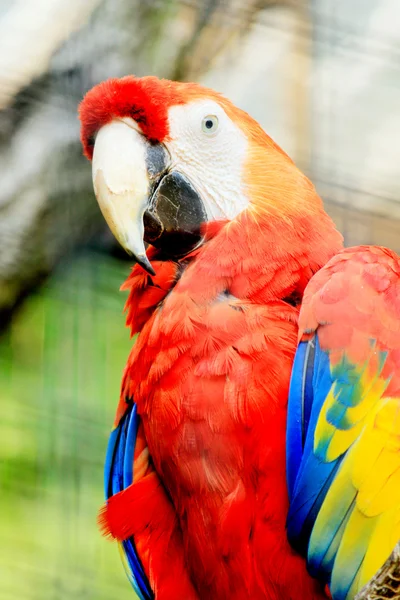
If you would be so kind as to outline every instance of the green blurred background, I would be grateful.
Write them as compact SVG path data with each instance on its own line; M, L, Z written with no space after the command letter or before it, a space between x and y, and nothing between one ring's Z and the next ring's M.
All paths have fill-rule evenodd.
M96 523L96 514L103 501L102 469L107 440L118 398L121 372L130 347L129 332L125 329L122 311L125 297L117 290L129 271L127 264L97 253L85 253L59 266L53 277L31 296L13 317L0 342L0 401L2 407L0 425L0 513L1 517L0 540L0 599L58 600L70 598L101 600L132 598L130 586L123 572L116 546L100 537Z
M126 295L117 291L129 272L130 263L117 248L104 223L93 194L90 167L81 152L77 106L86 90L105 78L132 73L200 81L226 94L239 106L250 112L311 178L348 244L379 243L400 251L400 42L399 37L400 5L398 0L68 0L0 0L0 600L122 600L134 597L113 544L100 537L95 520L103 499L103 458L118 399L121 375L131 344L122 313Z

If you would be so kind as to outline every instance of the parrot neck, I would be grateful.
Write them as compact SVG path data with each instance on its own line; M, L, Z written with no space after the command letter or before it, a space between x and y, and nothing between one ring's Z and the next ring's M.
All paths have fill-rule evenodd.
M257 304L264 304L278 300L283 300L292 304L300 304L306 286L314 273L342 248L342 238L321 205L317 220L309 214L283 218L268 207L256 210L252 207L242 212L235 220L227 222L216 222L206 225L206 243L189 256L191 262L179 283L180 290L186 289L197 302L211 302L220 294L228 292L236 298Z
M136 265L122 289L131 289L126 306L128 312L127 323L133 334L139 331L179 280L180 291L186 291L194 301L207 304L227 292L239 299L258 304L281 300L297 305L301 302L304 290L314 273L326 264L330 258L342 249L343 238L336 229L333 222L324 210L322 201L311 183L297 168L288 156L268 138L261 128L251 121L254 128L242 174L243 190L249 205L233 219L228 221L216 221L205 224L203 230L204 244L180 260L170 260L153 247L147 252L156 274L153 278Z
M181 292L187 291L191 298L199 304L207 304L217 299L220 294L228 293L237 298L255 304L265 304L279 300L296 305L301 303L305 287L311 278L342 246L342 239L327 214L321 209L317 219L308 214L291 218L278 215L268 208L255 210L251 206L232 221L221 221L206 224L204 232L206 243L179 261L169 260L153 247L148 252L148 256L156 272L156 276L150 276L137 264L121 290L131 290L125 306L127 313L127 326L131 328L132 335L139 332L177 283Z

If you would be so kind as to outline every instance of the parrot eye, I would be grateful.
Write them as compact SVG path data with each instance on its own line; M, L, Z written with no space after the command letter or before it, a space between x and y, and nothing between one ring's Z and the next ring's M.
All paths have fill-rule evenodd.
M217 116L213 115L208 115L203 119L202 124L202 129L204 133L209 134L213 134L217 131L218 127L218 120Z

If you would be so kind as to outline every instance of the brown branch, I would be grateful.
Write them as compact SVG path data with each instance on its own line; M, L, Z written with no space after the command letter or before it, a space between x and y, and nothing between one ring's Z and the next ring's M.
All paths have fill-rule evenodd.
M356 597L355 600L383 600L392 599L390 600L400 599L400 542L396 547L392 554L380 570L368 584L363 589Z

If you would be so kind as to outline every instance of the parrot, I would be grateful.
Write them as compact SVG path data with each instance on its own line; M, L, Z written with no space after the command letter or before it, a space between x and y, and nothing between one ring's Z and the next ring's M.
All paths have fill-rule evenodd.
M134 341L122 378L121 393L105 459L105 503L98 516L103 534L117 541L128 578L140 600L324 600L352 600L388 558L400 537L400 258L391 250L373 245L347 248L312 183L248 113L244 112L219 93L195 83L129 75L101 82L87 92L79 107L83 153L91 161L94 192L103 215L118 242L135 261L131 272L121 289L127 291L126 322Z

